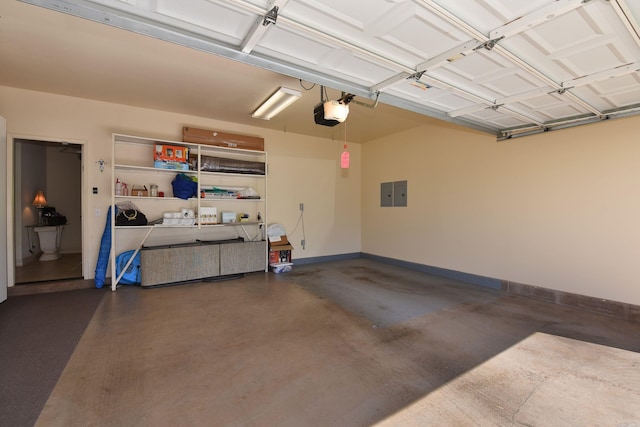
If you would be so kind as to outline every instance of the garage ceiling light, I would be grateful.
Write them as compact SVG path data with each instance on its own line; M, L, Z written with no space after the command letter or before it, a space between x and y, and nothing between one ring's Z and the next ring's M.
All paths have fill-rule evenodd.
M269 120L300 98L301 92L296 90L284 87L281 87L274 93L262 104L253 112L252 117L265 120Z

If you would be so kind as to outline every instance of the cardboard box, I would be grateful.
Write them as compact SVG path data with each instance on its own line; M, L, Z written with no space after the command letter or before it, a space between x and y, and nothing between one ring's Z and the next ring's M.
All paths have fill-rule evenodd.
M258 151L264 151L264 138L254 137L222 132L215 130L211 130L188 127L183 127L183 141L193 143L217 146L240 149Z
M286 235L281 235L283 236L270 236L269 239L269 243L270 247L277 246L288 245L290 244L288 240Z
M269 264L284 263L292 263L291 251L293 250L293 247L288 240L286 235L280 236L269 236Z
M290 263L292 261L291 252L293 250L293 246L289 245L281 245L279 246L271 247L269 251L269 264L277 263L286 262Z
M189 157L189 148L180 146L156 144L154 152L154 167L162 169L181 170L189 170L189 165L188 161Z
M138 197L148 197L148 191L146 187L147 186L133 185L132 189L131 190L131 196Z

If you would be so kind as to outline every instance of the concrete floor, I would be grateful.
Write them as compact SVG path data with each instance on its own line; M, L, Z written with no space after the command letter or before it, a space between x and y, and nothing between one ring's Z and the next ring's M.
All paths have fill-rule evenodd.
M238 280L149 289L126 287L105 295L38 420L39 426L318 426L423 425L640 426L640 325L572 308L500 293L358 258L354 260L295 267L293 272L280 275L258 273Z

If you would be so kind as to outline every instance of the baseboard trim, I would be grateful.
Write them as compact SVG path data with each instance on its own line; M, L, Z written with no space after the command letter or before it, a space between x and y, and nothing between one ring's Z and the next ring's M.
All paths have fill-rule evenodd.
M362 253L362 257L387 264L393 265L410 269L471 284L495 290L502 290L502 285L503 281L497 279L458 271L437 267L421 264L385 257L370 254L366 253Z
M340 261L344 260L357 259L362 257L362 253L358 252L356 253L352 253L333 255L327 256L313 257L297 259L293 259L293 265L302 265L319 263L326 262Z
M602 314L635 322L640 322L640 306L626 303L572 293L546 288L507 281L503 281L502 290L507 293L534 298L558 304L587 309Z
M18 259L16 265L17 267L21 267L26 265L37 260L41 254L41 252L40 252L36 254L31 254L21 259Z
M362 253L362 257L384 263L402 267L459 281L501 291L506 293L538 299L560 305L570 306L584 309L605 315L634 322L640 322L640 306L626 303L572 293L513 282L452 270L364 253Z

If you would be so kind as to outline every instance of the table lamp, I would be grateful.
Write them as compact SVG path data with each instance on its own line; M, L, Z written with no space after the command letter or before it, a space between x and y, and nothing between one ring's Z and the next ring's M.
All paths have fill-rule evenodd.
M38 225L42 225L42 208L43 208L48 205L44 194L42 190L38 190L32 203L39 211L39 214Z

